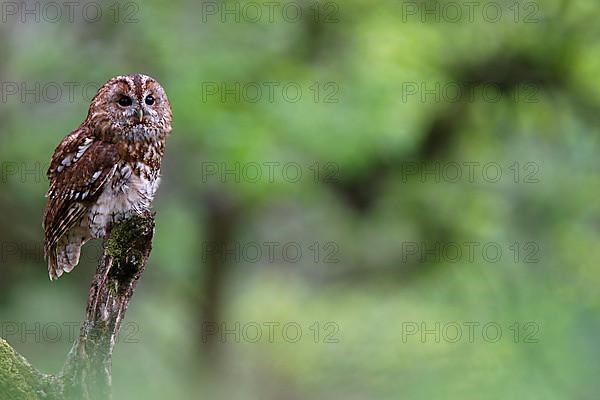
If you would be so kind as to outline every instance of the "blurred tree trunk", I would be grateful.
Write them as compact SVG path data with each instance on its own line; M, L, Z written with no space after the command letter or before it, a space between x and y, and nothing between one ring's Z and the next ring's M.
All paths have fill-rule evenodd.
M150 215L142 217L135 216L114 227L105 243L104 256L98 267L90 288L85 319L81 327L80 335L73 345L61 373L57 375L46 375L38 371L4 341L0 339L0 400L43 399L103 400L112 398L111 393L112 374L111 369L113 350L121 324L138 281L145 268L150 254L154 229L154 218Z
M239 223L240 206L226 191L209 193L205 201L207 216L206 246L201 246L202 250L207 252L200 259L206 260L204 296L201 300L200 309L202 313L200 320L202 342L200 347L205 355L213 362L217 361L215 342L221 335L204 335L207 325L219 328L222 321L222 300L225 280L230 268L227 252L232 251L234 246L233 239ZM234 258L235 254L228 256Z

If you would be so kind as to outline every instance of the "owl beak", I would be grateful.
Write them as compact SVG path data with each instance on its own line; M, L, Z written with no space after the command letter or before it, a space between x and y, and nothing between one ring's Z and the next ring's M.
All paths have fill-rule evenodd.
M143 119L144 114L142 109L139 109L137 113L137 115L140 123L141 121L142 123Z

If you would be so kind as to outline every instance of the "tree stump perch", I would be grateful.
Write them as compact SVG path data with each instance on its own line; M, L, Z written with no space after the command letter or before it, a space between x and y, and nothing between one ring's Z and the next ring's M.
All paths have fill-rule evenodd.
M100 400L111 399L112 373L111 375L112 355L121 324L138 282L146 266L151 250L154 231L154 217L149 214L144 216L134 216L114 226L104 244L104 254L91 284L86 311L86 317L81 326L80 333L68 355L62 371L57 375L43 374L33 367L0 338L0 400L74 399L81 400Z

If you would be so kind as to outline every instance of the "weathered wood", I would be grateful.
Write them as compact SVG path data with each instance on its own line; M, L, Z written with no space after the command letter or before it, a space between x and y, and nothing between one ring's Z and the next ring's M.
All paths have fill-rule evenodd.
M111 375L112 355L122 321L138 282L146 266L151 250L154 231L154 219L152 215L132 217L114 227L105 243L103 257L98 267L90 288L85 320L82 324L79 336L68 355L62 371L56 376L43 374L31 366L23 357L19 355L4 341L0 340L0 400L72 399L83 400L102 400L111 399L112 373Z

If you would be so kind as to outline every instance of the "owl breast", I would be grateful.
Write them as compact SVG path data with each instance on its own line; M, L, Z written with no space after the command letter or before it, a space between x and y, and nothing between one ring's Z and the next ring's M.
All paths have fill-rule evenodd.
M101 238L105 236L107 231L111 225L123 220L129 216L136 214L140 215L150 210L153 201L160 182L160 170L153 169L142 162L130 163L122 161L115 165L115 172L96 202L89 209L87 221L85 217L82 223L88 226L91 238Z

